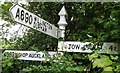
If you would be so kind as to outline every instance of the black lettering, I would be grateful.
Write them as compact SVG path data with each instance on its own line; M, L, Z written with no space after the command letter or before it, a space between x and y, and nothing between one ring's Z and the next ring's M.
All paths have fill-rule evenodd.
M37 58L41 58L40 54L37 54Z
M42 28L41 18L39 21L39 29L43 29Z
M20 58L21 57L25 57L26 55L26 53L19 53Z
M44 30L46 33L47 29L46 24L45 26L45 30Z
M67 49L66 45L64 48ZM68 47L68 49L69 49L69 48Z
M22 9L21 14L21 19L23 22L24 18L24 11Z
M29 53L25 53L25 56L29 55L27 54Z
M36 58L37 56L37 54L33 54L33 58Z
M37 22L36 25L37 23L36 29L40 28L38 27L39 25L39 18L37 18Z
M41 58L41 55L39 54L29 54L29 57L34 58Z
M36 17L34 17L34 23L33 28L36 28Z
M76 49L79 49L80 47L80 45L76 45Z
M76 48L75 47L74 43L73 45L72 43L72 49Z
M31 54L29 54L29 57L33 58L33 55Z
M42 21L43 27L42 31L44 31L44 27L45 23L46 22Z
M44 55L43 53L42 58L45 58L45 54Z
M42 24L41 22L40 25L41 29L43 29Z
M41 25L38 21L38 27L40 30L41 26Z
M34 24L36 24L36 17L34 17Z
M29 19L29 17L28 13L25 13L25 22L27 23Z
M29 18L29 24L32 24L33 18L32 20L32 15L30 15Z
M46 24L48 25L50 30L52 30L52 26L48 23Z
M40 28L39 19L39 17L37 21L38 27L39 28Z
M45 31L47 31L46 22L43 21L43 26L44 24L43 31L47 32Z
M25 57L26 55L26 53L24 53L23 52L22 57Z
M72 45L71 44L68 44L69 46L68 50L69 49L70 49Z
M39 18L37 22L38 23L38 27L39 29L43 29L42 23L39 21Z
M20 14L19 11L19 7L17 10L16 17L14 18L17 18L17 16L19 20L19 14Z

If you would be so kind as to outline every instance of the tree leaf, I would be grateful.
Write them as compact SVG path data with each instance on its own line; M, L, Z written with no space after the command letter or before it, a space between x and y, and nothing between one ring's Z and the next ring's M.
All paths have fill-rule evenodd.
M111 59L116 60L118 59L118 56L115 56L115 57L111 55L111 57L110 55Z
M74 71L84 71L84 68L82 66L79 66L75 67Z
M113 71L112 68L113 67L107 67L103 69L105 70L103 71Z

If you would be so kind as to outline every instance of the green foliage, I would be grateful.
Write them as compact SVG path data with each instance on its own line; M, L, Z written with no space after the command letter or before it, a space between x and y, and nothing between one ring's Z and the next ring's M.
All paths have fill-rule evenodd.
M63 56L61 56L58 54L56 54L56 57L49 58L51 59L48 61L44 60L46 61L39 62L35 61L37 62L31 61L24 61L16 60L14 57L14 59L11 57L7 55L10 55L8 52L6 57L6 54L3 58L2 64L3 70L4 73L6 73L9 68L10 70L8 71L13 72L27 73L25 72L33 73L45 71L55 72L70 71L84 71L84 67L81 66L76 64L74 60L73 62L72 56L68 54ZM61 57L59 58L59 60L57 56Z
M118 68L117 67L119 66L119 61L117 60L119 60L117 55L106 55L100 54L96 52L90 55L88 55L89 59L92 63L92 68L95 69L99 68L100 71L104 73L104 72L108 71L113 73L115 71L119 72ZM118 64L115 63L117 63L118 61ZM117 70L116 71L116 69L117 69Z
M99 58L101 59L95 59L95 61L93 63L93 67L94 69L97 65L97 67L103 67L101 68L108 66L112 64L112 61L108 58L110 57L106 56L103 55Z
M120 8L120 4L119 2L113 3L101 3L97 2L99 3L64 3L66 9L68 14L67 18L68 26L66 26L66 30L65 34L66 34L65 40L80 41L95 42L99 42L95 44L98 46L101 42L120 42L120 30L119 32L120 26L120 14L119 16ZM2 65L2 72L5 73L35 73L48 71L52 73L55 72L66 72L66 73L75 71L78 72L89 72L94 73L98 72L99 73L108 71L111 72L120 72L120 59L119 55L115 55L101 54L97 52L99 51L95 51L95 52L91 54L77 53L68 53L64 52L64 56L60 56L60 59L56 57L50 58L50 60L48 61L44 61L40 62L36 61L26 61L18 60L15 58L8 57L4 56L3 58ZM23 37L18 37L10 38L8 41L3 35L8 32L2 32L2 40L4 40L3 48L7 49L24 50L33 50L37 51L46 50L50 50L54 51L54 49L57 49L57 44L58 40L39 32L32 29L30 29L25 33L24 33ZM35 14L51 23L56 26L59 19L58 13L63 5L64 4L59 3L37 2L31 2L33 3L29 3L29 6L23 5L22 6L29 11ZM9 13L9 9L12 5L12 3L10 3L6 2L6 3L0 6L0 12L2 19L8 22L9 22L9 24L5 24L1 27L10 27L11 25L15 25L15 24L11 18ZM97 49L98 50L99 48L94 47L93 50ZM90 35L91 37L87 36ZM73 19L73 20L70 19L74 18Z

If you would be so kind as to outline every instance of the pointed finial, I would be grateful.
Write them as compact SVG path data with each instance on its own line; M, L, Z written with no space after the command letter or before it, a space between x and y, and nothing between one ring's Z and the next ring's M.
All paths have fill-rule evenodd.
M67 13L65 7L63 6L58 15L61 15L59 16L63 15L67 15Z
M64 26L64 28L67 24L65 16L67 15L67 13L64 6L63 6L59 13L58 14L60 17L60 19L58 23L59 26Z

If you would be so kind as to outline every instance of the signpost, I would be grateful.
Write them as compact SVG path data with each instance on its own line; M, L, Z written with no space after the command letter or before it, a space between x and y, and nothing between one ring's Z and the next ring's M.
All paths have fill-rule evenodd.
M65 31L65 28L67 24L65 17L67 14L67 13L64 6L63 6L58 15L60 16L60 19L58 23L59 28L56 27L43 19L28 11L21 7L22 6L17 5L13 5L10 9L11 15L14 21L18 23L22 24L26 26L34 29L46 34L51 36L55 38L57 38L62 37L63 39L64 40L65 34L64 35ZM93 45L94 44L90 45L89 46L90 42L84 42L86 43L80 42L72 41L58 41L58 51L62 51L73 52L85 52L90 53L93 51L91 50L90 50ZM38 58L30 58L28 55L31 53L30 51L25 51L27 55L28 56L23 57L22 56L18 59L23 59L34 60L38 59ZM44 56L45 55L41 52L40 52L36 54L40 54L41 59L39 58L39 60L41 60L45 59ZM16 52L20 52L22 53L23 51L14 51ZM112 44L107 44L107 46L108 46ZM101 48L107 47L103 45L103 47ZM84 50L82 49L83 47L84 49ZM33 53L37 53L35 52L33 52ZM50 52L49 54L51 54Z
M51 36L55 38L58 38L58 36L57 32L58 28L48 22L43 19L28 11L21 7L22 6L17 5L13 5L10 9L10 12L12 17L15 22L22 24L26 26L34 29L46 34Z
M25 51L11 50L6 50L5 49L4 54L6 53L10 53L9 58L10 56L13 57L18 56L18 59L23 60L28 60L37 61L41 61L45 60L49 61L49 58L47 58L46 54L43 52L29 51ZM47 57L51 57L56 56L57 53L59 53L62 57L63 53L61 52L48 52L48 53L49 56Z

